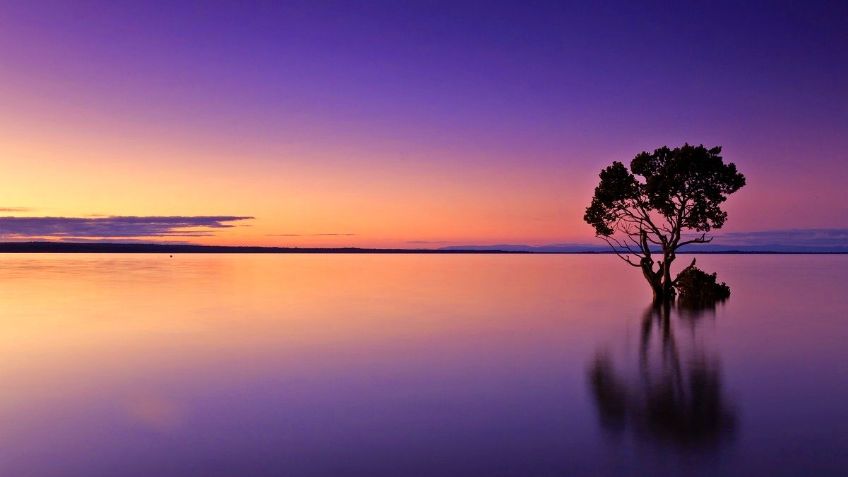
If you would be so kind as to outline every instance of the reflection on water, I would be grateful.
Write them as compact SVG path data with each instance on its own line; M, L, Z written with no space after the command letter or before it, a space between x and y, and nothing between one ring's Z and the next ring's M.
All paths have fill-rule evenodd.
M653 439L663 444L684 448L701 449L715 446L733 435L736 424L734 412L723 395L721 367L716 352L696 338L698 323L706 310L682 310L685 314L680 316L676 307L669 304L649 307L643 316L638 351L627 358L633 361L624 374L617 371L610 353L600 352L595 358L588 373L591 392L596 403L602 425L607 430L616 434L631 431L641 438ZM689 333L679 333L676 327L683 325Z
M225 255L5 255L0 256L0 476L26 477L393 476L848 475L848 347L848 256L705 256L697 259L733 286L733 299L708 314L674 311L641 317L647 298L642 277L622 269L615 256Z

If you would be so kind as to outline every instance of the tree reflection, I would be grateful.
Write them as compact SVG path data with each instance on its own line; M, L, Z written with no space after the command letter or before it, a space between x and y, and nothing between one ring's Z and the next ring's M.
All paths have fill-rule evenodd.
M630 353L625 356L625 372L617 371L610 352L597 354L589 369L589 382L591 393L597 406L602 427L616 434L631 432L640 437L646 437L660 443L683 447L698 448L715 446L724 438L732 434L735 428L735 416L723 397L720 368L716 357L709 355L706 348L697 336L697 322L703 317L705 310L679 310L667 304L648 309L643 317L637 357ZM676 321L691 324L685 345L682 350L672 322L672 313Z

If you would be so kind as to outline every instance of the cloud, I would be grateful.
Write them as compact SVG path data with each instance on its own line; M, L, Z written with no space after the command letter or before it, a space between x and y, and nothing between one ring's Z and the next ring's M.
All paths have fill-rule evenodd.
M0 207L0 212L25 212L33 210L31 208L23 207Z
M831 253L848 253L848 228L822 228L820 229L792 229L757 231L729 232L714 235L714 240L707 244L695 244L685 246L684 250L690 252L722 252L735 251L740 252ZM442 247L443 250L494 250L567 253L572 252L610 252L609 247L602 243L573 243L548 244L535 246L523 244L506 244L480 245L468 244ZM701 234L688 234L686 238L695 238Z
M713 244L729 244L749 246L784 245L815 247L848 247L848 228L822 228L820 229L792 229L722 233L715 238Z
M253 219L247 216L109 216L105 217L0 217L0 239L23 239L46 238L71 239L83 238L96 239L126 239L152 237L200 237L214 235L216 230L234 227L230 222Z
M267 236L276 237L307 237L328 236L355 236L358 234L352 233L327 233L305 234L297 234L291 233L293 234L267 234Z

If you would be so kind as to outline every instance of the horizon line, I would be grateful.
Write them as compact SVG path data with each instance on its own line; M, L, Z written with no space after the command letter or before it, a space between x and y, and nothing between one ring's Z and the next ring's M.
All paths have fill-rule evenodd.
M288 247L266 246L223 245L173 244L149 242L141 243L99 242L95 243L84 242L19 241L17 242L0 242L0 253L191 253L276 254L288 253L333 254L343 253L380 254L500 254L547 255L612 255L616 253L612 250L533 250L514 250L480 246L429 248L390 248L368 247ZM747 250L729 248L725 250L680 250L678 254L692 255L703 254L715 255L762 254L785 255L837 255L848 254L848 250L789 250L759 249Z

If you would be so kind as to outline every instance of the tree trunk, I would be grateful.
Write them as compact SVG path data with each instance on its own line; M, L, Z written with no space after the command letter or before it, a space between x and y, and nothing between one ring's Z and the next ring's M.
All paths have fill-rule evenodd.
M662 266L662 279L663 301L670 301L674 298L675 292L673 285L674 283L671 274L671 265L675 258L676 258L673 251L664 253L664 260Z
M645 278L648 282L652 290L654 303L660 303L664 301L666 294L664 290L663 277L661 268L655 272L653 269L653 265L652 261L644 261L641 267Z
M673 297L673 295L667 292L662 284L652 284L653 302L656 304L661 304L669 302Z
M667 303L673 300L675 292L671 275L671 264L675 258L673 253L664 252L664 259L659 265L658 269L654 272L652 260L644 260L641 265L644 276L652 290L654 304Z

